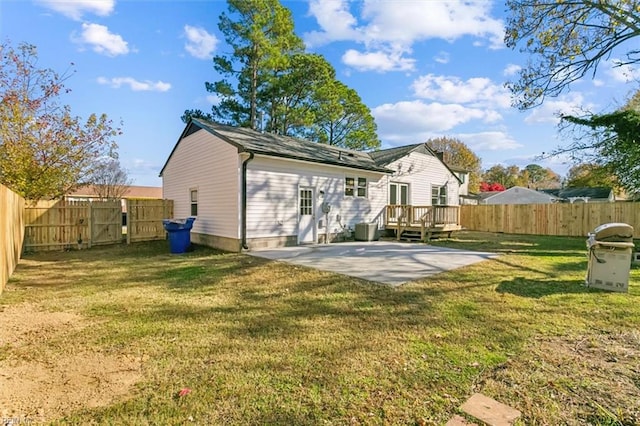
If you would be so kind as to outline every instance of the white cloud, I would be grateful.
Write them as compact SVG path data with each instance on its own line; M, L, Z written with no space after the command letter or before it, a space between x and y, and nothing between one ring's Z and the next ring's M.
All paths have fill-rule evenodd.
M503 71L503 75L508 76L513 76L518 74L522 68L521 66L514 64L508 64Z
M211 59L213 53L219 40L213 34L209 34L205 29L199 27L195 27L188 25L184 25L184 34L187 39L187 43L185 43L185 50L191 55L199 59Z
M446 52L441 51L434 57L434 61L438 63L445 64L449 63L450 59L450 54Z
M165 92L171 89L171 84L160 81L154 82L149 80L139 81L131 77L117 77L109 79L104 77L98 77L97 82L103 85L108 85L113 88L119 88L125 85L129 86L132 91L150 91Z
M222 99L218 94L214 94L206 96L206 100L209 104L214 105L219 105Z
M130 50L127 43L120 35L109 32L109 29L105 26L92 23L83 23L80 37L72 37L73 41L80 44L86 44L91 45L93 50L98 53L113 57L114 56L127 54Z
M547 123L557 124L559 121L559 115L564 114L580 115L584 110L594 110L595 106L591 103L586 103L583 97L580 93L574 92L560 97L556 99L546 99L543 104L535 108L523 121L528 124Z
M313 0L309 2L309 13L315 17L319 25L323 31L315 31L304 34L307 45L312 46L318 45L337 40L357 40L361 39L362 35L355 27L357 23L356 19L349 11L349 3L344 0Z
M86 13L94 14L100 16L108 16L113 12L115 4L115 0L35 0L39 3L48 8L75 20L81 20L83 15Z
M438 76L431 74L420 77L413 82L412 87L417 97L432 100L450 103L463 103L475 106L483 105L506 109L511 106L510 94L503 86L495 84L488 78L478 77L471 78L465 81L453 76Z
M394 2L371 0L366 0L364 4L362 15L363 19L369 19L369 23L364 29L367 39L411 43L416 41L437 38L451 41L467 35L490 39L503 46L504 27L501 21L495 19L490 15L491 3L483 0L455 0L431 2L425 8L425 3L420 1Z
M353 49L349 49L345 53L342 58L343 63L361 71L376 71L380 72L413 70L414 66L415 60L407 58L403 58L401 54L387 53L381 51L364 53L359 52Z
M372 113L375 118L381 138L386 141L394 143L414 143L425 140L434 135L448 131L458 125L474 120L491 121L496 118L493 112L478 108L468 108L464 106L455 104L427 103L418 100L416 101L404 101L393 104L384 104L372 109Z
M503 48L504 24L491 16L492 3L484 0L456 0L428 2L428 7L422 1L392 1L364 0L360 9L361 25L350 9L353 3L346 0L310 0L309 13L315 17L321 30L304 34L305 41L311 46L337 41L354 41L364 44L367 52L389 51L398 52L409 52L414 43L430 39L441 39L453 41L464 36L472 36L488 41L492 48ZM405 70L401 67L392 67L393 70Z
M621 83L627 83L636 81L640 80L640 70L632 65L619 65L623 62L617 59L613 59L604 63L606 75L610 77L614 82Z
M457 134L456 137L466 143L472 151L486 151L507 150L521 148L523 145L519 143L506 133L498 131L486 131L486 132L463 134Z

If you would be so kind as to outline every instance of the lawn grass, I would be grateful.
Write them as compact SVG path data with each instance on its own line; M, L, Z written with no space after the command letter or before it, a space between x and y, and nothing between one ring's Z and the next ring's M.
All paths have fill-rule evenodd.
M498 258L393 288L339 275L238 254L223 253L203 246L183 255L169 255L166 241L78 251L36 254L23 258L0 300L0 310L25 306L77 315L89 325L23 346L0 345L0 361L66 356L86 350L130 356L141 360L141 377L125 398L108 405L62 412L52 422L79 424L311 424L444 424L473 392L482 392L522 411L522 424L638 424L640 416L640 269L633 267L629 294L613 294L583 287L587 264L585 239L503 235L462 232L450 240L434 241L434 245L502 253ZM187 387L192 392L180 398L176 393Z

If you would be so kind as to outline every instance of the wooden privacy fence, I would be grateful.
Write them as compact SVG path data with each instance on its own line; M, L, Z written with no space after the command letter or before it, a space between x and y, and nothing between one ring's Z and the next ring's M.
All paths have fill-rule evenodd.
M24 199L7 188L0 184L0 225L0 293L2 293L10 276L13 272L20 258L22 247L24 232Z
M630 224L634 227L634 238L640 238L640 203L620 202L618 203L532 204L512 205L462 205L460 212L460 221L462 226L467 229L477 231L543 235L570 236L580 236L584 237L596 227L604 223L619 222Z
M160 239L164 239L166 235L162 221L162 219L173 218L173 203L171 200L153 199L129 199L126 201L127 221L127 243Z
M24 247L25 251L40 251L66 249L81 249L99 245L124 243L122 220L122 200L104 201L81 201L57 200L55 201L41 201L26 204L24 211L25 228ZM136 208L126 211L129 216L127 223L134 226L127 226L126 241L131 242L165 238L162 222L163 218L171 217L174 203L170 200L131 200Z

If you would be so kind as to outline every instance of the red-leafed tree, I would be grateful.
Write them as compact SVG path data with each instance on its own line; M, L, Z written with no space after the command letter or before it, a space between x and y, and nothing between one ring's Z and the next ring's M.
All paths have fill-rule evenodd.
M479 188L481 193L482 192L486 192L503 191L506 189L503 185L499 183L495 183L481 182Z
M39 68L36 46L21 43L16 50L7 41L0 45L0 182L26 198L34 200L60 197L83 182L86 183L92 168L100 159L116 156L116 145L113 139L121 131L113 127L106 115L92 115L84 122L78 117L71 114L70 106L59 104L59 97L68 91L63 84L69 74L61 75L50 69Z

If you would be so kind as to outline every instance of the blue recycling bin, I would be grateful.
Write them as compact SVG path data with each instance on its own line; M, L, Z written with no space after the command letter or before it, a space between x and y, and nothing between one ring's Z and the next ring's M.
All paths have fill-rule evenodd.
M190 217L185 219L164 219L163 222L164 227L168 234L169 239L170 253L176 254L185 253L190 245L190 232L196 217Z

